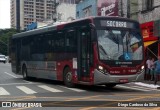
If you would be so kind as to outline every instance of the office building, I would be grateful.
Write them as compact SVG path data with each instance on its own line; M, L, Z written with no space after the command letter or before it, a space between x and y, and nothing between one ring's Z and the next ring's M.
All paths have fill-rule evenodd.
M34 22L39 22L52 20L52 16L55 10L54 4L54 0L11 0L11 27L14 28L18 29L19 30L23 30L29 25Z

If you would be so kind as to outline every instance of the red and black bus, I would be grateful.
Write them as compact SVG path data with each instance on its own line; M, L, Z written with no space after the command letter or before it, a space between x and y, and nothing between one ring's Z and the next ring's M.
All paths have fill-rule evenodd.
M50 26L29 31L20 33L13 35L11 39L10 52L12 70L14 73L23 75L23 79L28 79L32 77L48 79L63 81L67 86L71 87L75 84L97 85L102 84L108 87L113 87L117 84L121 84L131 82L141 81L144 76L144 50L143 39L140 32L140 27L138 22L130 19L115 17L90 17L62 24Z

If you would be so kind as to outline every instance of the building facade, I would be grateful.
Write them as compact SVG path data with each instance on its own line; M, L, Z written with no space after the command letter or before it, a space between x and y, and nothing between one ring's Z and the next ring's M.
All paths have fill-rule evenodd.
M83 1L79 3L76 7L76 18L82 18L90 16L114 16L129 17L129 8L130 10L129 6L130 0L83 0Z
M61 3L61 4L57 6L56 10L57 14L57 21L62 22L66 22L71 21L75 19L76 19L76 4Z
M137 8L140 7L138 5L138 1L140 0L130 0L130 4L129 2L130 6L129 4L130 8L130 12L129 10L130 14L129 12L130 16L130 18L134 20L137 20L138 22L138 13L141 11Z
M52 20L52 15L55 9L54 6L54 0L11 0L11 27L14 28L18 29L19 30L23 30L29 25L34 22L35 22L39 21L37 22Z
M58 22L66 22L76 19L76 4L77 4L81 1L79 0L57 0L58 6L57 4L56 11L56 17Z
M139 5L138 9L140 10L140 13L138 13L138 19L140 23L144 23L152 21L159 20L160 18L160 1L158 0L138 0L138 7Z
M156 60L158 55L159 57L160 53L160 1L158 0L138 0L138 10L139 10L137 14L138 16L138 20L141 24L142 36L143 34L144 42L144 46L146 47L145 54L146 52L146 57L149 57L150 56L155 58Z

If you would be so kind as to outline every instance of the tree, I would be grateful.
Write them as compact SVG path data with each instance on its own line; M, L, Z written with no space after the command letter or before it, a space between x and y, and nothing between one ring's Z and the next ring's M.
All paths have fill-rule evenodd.
M17 33L16 29L11 28L9 29L0 29L0 53L5 54L3 55L8 55L8 49L9 43L9 39L13 34Z

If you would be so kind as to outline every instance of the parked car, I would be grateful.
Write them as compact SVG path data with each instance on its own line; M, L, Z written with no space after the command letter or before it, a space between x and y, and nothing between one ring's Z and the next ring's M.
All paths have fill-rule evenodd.
M5 55L0 55L0 62L6 63L7 61Z

